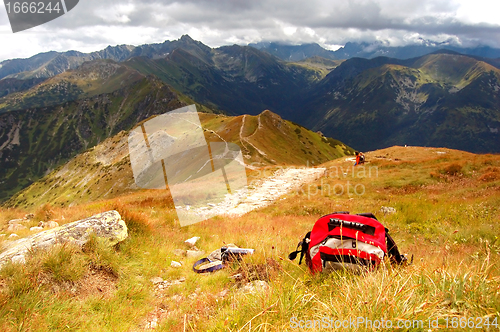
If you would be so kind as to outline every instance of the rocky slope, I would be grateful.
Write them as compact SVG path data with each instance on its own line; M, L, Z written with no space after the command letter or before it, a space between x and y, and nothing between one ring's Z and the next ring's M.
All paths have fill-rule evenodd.
M143 76L135 81L111 92L49 106L29 108L20 110L5 112L0 115L0 185L0 201L6 199L16 192L42 177L58 166L87 149L124 130L128 130L138 122L155 114L160 114L186 105L176 93L156 78Z

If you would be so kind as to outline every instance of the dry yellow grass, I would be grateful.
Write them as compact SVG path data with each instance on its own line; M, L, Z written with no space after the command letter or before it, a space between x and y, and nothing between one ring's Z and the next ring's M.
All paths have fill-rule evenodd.
M30 212L42 219L49 212L53 218L68 222L113 208L119 211L131 229L130 238L107 256L115 261L118 271L115 294L109 297L63 295L49 292L44 288L26 289L15 295L9 294L6 275L0 275L0 328L5 331L26 330L62 330L66 324L73 330L98 331L139 331L156 318L158 331L316 331L322 328L293 328L298 320L313 322L327 317L330 322L361 318L373 321L412 322L425 324L400 330L427 331L436 319L442 330L453 330L452 321L475 319L474 323L498 320L500 309L500 269L498 263L500 248L500 180L494 176L500 166L500 155L478 155L446 149L407 147L394 147L368 153L365 167L352 167L353 162L344 158L327 163L327 176L290 193L272 205L238 218L217 217L183 228L178 225L170 196L166 192L140 191L113 199L68 208L42 207L32 211L2 210L0 220L4 227L9 218L21 217ZM383 267L366 275L335 274L311 276L304 266L288 260L287 255L320 216L340 209L354 212L373 212L390 231L403 253L414 254L414 265L402 268ZM228 243L256 249L256 253L230 268L208 275L197 275L190 270L194 260L175 256L174 249L187 249L183 241L193 236L201 236L196 246L207 253ZM267 271L270 289L261 293L241 295L236 282L227 277L240 271ZM157 275L168 281L186 277L185 282L160 291L148 280ZM345 329L354 331L377 330L373 326L359 325ZM397 213L383 216L381 206L395 207ZM183 266L177 269L170 267L171 260L183 260ZM22 270L19 279L27 280L34 275ZM263 173L254 172L255 177L262 177Z

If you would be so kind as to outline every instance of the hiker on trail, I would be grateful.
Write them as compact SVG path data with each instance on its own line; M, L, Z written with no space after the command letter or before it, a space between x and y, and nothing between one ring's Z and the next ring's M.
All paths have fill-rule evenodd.
M361 164L365 162L365 157L363 153L361 152L356 151L355 153L356 157L356 161L354 165L355 166Z

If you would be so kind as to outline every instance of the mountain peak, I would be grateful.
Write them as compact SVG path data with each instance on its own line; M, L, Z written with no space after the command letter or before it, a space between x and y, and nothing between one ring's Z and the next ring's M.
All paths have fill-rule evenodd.
M179 40L187 43L191 43L195 41L188 35L186 34L184 35L182 35Z
M456 51L451 50L447 49L440 49L436 51L429 54L446 54L459 55L463 55L463 54Z

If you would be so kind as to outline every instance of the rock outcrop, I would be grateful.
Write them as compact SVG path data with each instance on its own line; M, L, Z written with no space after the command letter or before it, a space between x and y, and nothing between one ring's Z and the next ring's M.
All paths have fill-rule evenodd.
M70 223L38 233L29 237L20 239L9 244L4 249L0 254L0 268L9 261L16 263L21 263L25 262L25 255L30 251L40 249L47 249L56 244L71 243L81 247L87 242L92 234L105 240L110 247L125 239L128 235L127 227L125 223L118 212L114 211L109 211L81 220Z

